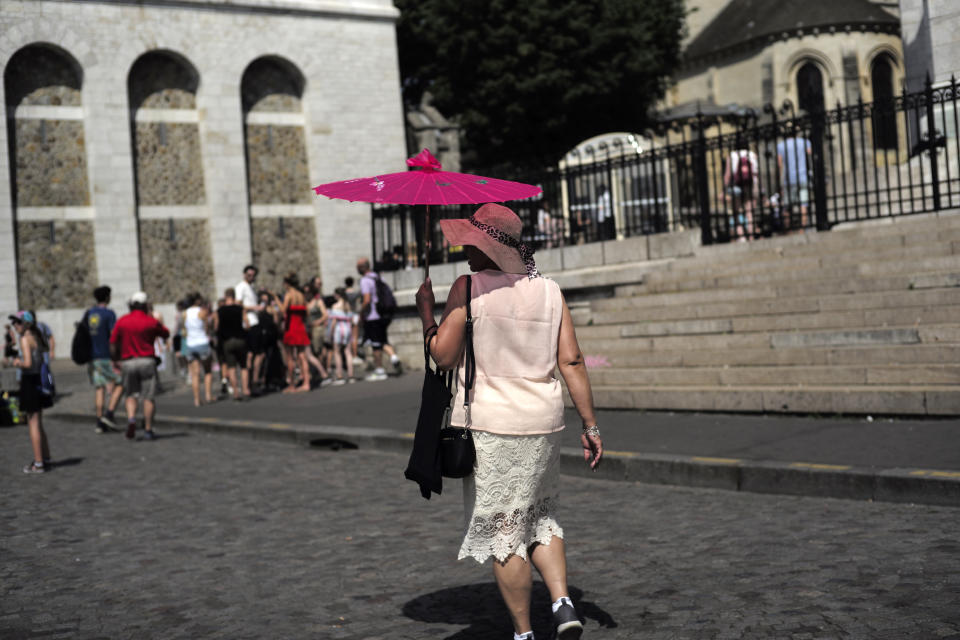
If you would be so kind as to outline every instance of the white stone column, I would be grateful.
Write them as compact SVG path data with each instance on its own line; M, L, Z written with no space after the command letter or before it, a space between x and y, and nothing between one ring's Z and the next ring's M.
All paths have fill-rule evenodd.
M98 283L112 287L114 307L121 308L130 295L141 288L139 242L136 212L132 146L126 80L132 60L123 55L110 56L104 52L98 64L86 66L83 92L84 126L87 145L87 156L92 204L96 212L94 222Z
M241 69L214 67L206 67L201 70L201 83L197 95L197 105L200 115L200 132L207 204L209 211L209 226L216 295L220 296L225 288L234 286L242 277L242 268L251 261L251 246L248 195L240 88Z
M7 126L0 126L0 313L6 315L18 308L15 229L15 225L10 177L10 163L15 160L8 156ZM3 122L7 123L6 102L3 84L0 82L0 113L3 117Z

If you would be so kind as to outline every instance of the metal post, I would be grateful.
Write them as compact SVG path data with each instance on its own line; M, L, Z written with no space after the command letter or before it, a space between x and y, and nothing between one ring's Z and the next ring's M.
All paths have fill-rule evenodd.
M827 201L825 168L824 143L826 113L822 109L811 115L811 139L813 174L814 202L817 231L826 231L830 229L830 225L827 213Z
M703 115L699 110L696 116L697 138L694 147L694 167L700 210L701 244L706 245L713 244L714 240L710 210L710 204L706 156L706 143L704 129Z
M927 124L927 145L929 153L932 185L933 205L934 211L941 211L941 203L939 177L939 173L937 161L937 131L935 127L934 111L933 106L933 93L932 80L928 71L926 76L925 87L925 101Z

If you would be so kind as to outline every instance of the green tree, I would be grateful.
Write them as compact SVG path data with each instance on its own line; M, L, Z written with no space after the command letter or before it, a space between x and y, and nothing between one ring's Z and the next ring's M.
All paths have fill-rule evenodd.
M462 125L463 162L472 170L524 172L553 165L578 142L600 133L619 130L638 131L648 124L648 112L666 88L667 81L678 63L684 23L683 0L409 0L395 0L401 14L397 29L404 101L416 106L425 90L432 93L436 108Z

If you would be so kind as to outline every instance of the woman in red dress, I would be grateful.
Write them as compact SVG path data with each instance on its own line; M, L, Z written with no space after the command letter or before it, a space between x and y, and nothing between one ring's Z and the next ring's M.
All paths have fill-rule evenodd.
M285 319L285 330L283 336L283 342L287 357L288 385L283 393L310 391L310 373L305 351L310 345L310 339L306 329L305 321L307 308L304 294L299 290L297 274L291 272L283 280L285 291L282 308ZM295 386L295 369L298 364L300 368L302 381L300 386Z

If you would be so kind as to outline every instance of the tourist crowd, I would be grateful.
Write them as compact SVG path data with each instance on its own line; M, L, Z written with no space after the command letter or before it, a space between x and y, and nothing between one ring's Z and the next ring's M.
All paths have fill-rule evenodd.
M71 358L86 366L94 391L97 433L119 428L113 414L124 397L127 419L126 438L136 439L138 409L142 408L144 440L152 440L160 371L171 369L191 386L195 406L214 402L226 395L239 402L269 392L297 393L355 382L359 374L367 381L387 380L382 353L387 352L394 373L402 372L401 362L388 340L388 329L396 304L391 290L370 267L368 258L357 260L358 281L349 276L326 297L319 275L302 286L295 271L283 277L281 292L256 287L258 268L252 264L244 268L242 279L214 302L195 291L177 303L171 331L164 323L164 318L155 310L146 292L138 291L128 299L129 312L119 317L110 309L111 289L104 285L93 290L94 303L81 318L71 345ZM23 469L25 473L44 473L50 461L49 447L42 423L42 409L52 404L52 377L48 368L56 344L50 328L37 320L33 311L21 311L8 318L4 364L18 369L20 384L17 408L29 424L35 459ZM365 364L366 349L370 350L373 371L356 371Z

